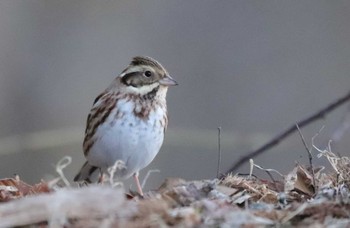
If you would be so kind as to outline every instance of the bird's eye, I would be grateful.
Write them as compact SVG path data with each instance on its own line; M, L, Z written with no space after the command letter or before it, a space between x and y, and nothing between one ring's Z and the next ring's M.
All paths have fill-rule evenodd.
M152 76L152 75L151 71L145 71L144 74L147 78L148 77Z

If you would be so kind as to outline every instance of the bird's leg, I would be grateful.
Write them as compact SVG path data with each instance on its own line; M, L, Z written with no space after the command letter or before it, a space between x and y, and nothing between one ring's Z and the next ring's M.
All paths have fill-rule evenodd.
M98 181L99 184L102 184L104 180L104 174L101 168L99 168L100 175Z
M142 188L139 181L138 174L139 176L138 172L137 172L133 174L134 180L135 180L138 192L142 197L143 195L143 193Z

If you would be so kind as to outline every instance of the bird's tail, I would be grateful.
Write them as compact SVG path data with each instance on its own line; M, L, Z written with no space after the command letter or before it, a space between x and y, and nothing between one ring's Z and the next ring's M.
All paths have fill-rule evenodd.
M92 182L90 178L91 176L98 168L94 166L92 166L86 162L84 164L77 175L74 177L74 181L77 182L86 181L84 182L90 183Z

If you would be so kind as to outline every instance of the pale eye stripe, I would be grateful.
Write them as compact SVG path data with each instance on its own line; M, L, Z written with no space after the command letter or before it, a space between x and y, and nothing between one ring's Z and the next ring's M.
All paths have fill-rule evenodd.
M144 66L132 66L128 68L125 71L120 74L120 77L123 77L127 74L138 72L143 72L146 67Z

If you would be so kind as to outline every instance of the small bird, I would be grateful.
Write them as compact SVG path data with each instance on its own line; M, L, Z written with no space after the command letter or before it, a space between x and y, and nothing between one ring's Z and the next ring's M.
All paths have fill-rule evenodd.
M83 148L84 154L87 160L77 175L75 176L74 181L82 181L91 182L90 177L95 171L100 170L100 179L110 166L112 166L118 161L122 161L125 167L114 174L121 178L125 179L133 175L139 194L143 195L142 189L138 177L139 171L149 165L159 151L163 141L168 122L166 99L168 87L177 85L177 82L171 77L163 66L157 61L149 57L138 56L133 58L128 67L118 76L113 81L105 91L96 98L87 119Z

